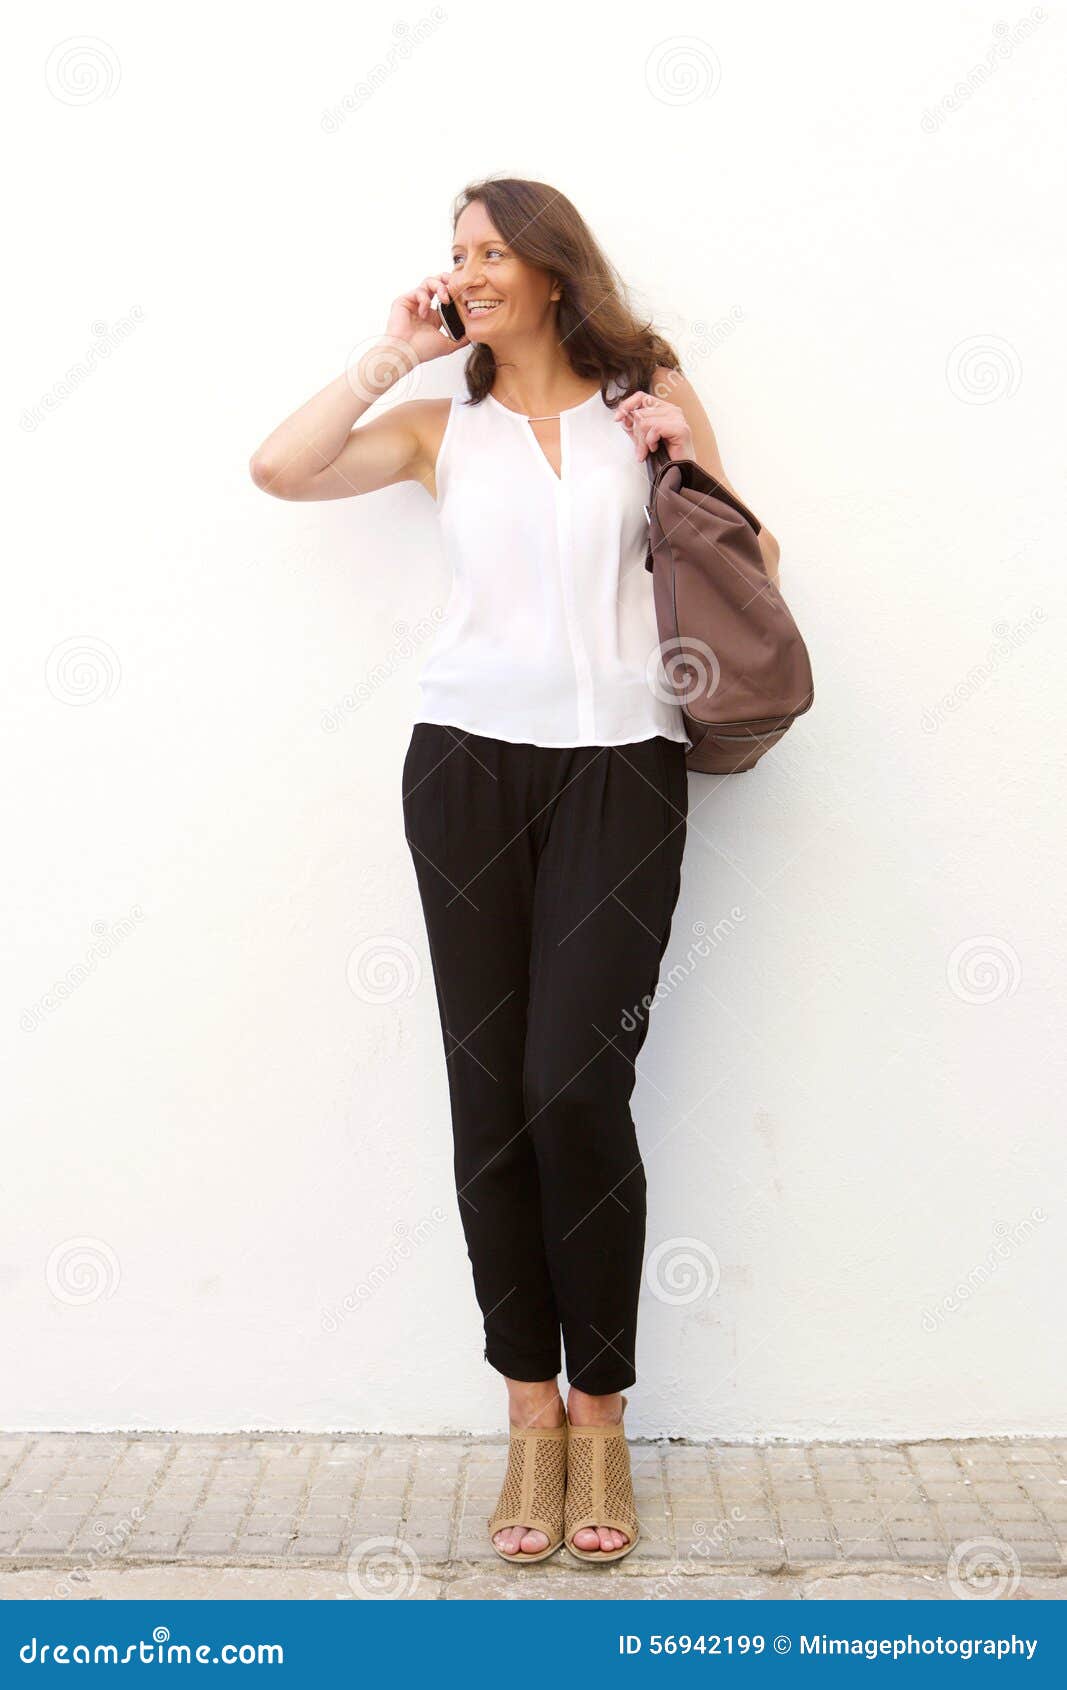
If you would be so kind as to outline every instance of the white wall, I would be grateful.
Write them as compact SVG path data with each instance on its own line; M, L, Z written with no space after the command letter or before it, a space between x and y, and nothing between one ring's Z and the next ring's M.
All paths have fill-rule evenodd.
M452 194L485 170L537 175L569 193L681 354L715 424L729 475L782 540L782 586L812 650L817 706L758 772L720 784L692 777L690 841L668 962L675 983L655 1013L634 1103L650 1181L649 1257L631 1430L703 1437L1064 1433L1062 1047L1054 993L1061 958L1062 706L1062 252L1049 206L1061 194L1063 17L1034 14L1028 39L1003 35L997 10L908 2L873 36L848 5L534 7L371 10L333 2L304 8L55 6L22 18L14 189L23 219L6 345L14 367L6 635L9 942L3 1042L10 1093L0 1258L7 1371L0 1420L8 1428L498 1429L501 1392L486 1363L454 1199L443 1049L399 791L424 628L447 591L431 500L414 487L317 507L268 501L247 478L247 457L265 433L383 328L389 299L447 260ZM421 372L420 393L460 390L460 356ZM415 43L361 102L355 92L404 40Z

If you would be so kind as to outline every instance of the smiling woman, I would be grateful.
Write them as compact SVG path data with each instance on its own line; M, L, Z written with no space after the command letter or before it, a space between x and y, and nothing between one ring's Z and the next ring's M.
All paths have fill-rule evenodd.
M604 377L607 367L628 392L646 385L655 366L678 370L678 357L649 323L640 323L627 303L623 283L571 201L545 184L510 179L474 184L465 189L457 204L451 270L443 279L459 307L473 351L465 372L470 395L476 401L492 390L501 396L500 374L511 368L531 386L530 399L538 397L530 379L538 368L532 356L537 346L523 346L525 370L520 372L499 339L518 325L553 335L545 349L554 353L546 369L588 380ZM544 411L553 414L565 400L557 391L558 380ZM539 407L518 401L515 408L536 411Z
M693 459L728 487L709 422L670 345L629 307L622 283L572 202L544 183L506 178L470 184L454 206L451 266L394 300L383 341L275 431L253 458L256 484L286 499L338 498L416 480L434 497L453 586L425 666L402 781L403 819L424 911L448 1065L457 1195L484 1326L486 1360L507 1379L511 1431L507 1475L489 1526L495 1550L510 1562L540 1559L565 1542L578 1559L613 1560L630 1552L639 1537L622 1416L634 1369L645 1222L645 1177L629 1103L647 1022L628 1011L654 991L677 902L687 824L686 723L663 669L647 553L647 455L659 446L674 460ZM364 414L410 367L464 350L465 395L400 404L364 422ZM759 540L773 578L778 547L764 527ZM566 1412L557 1387L563 1353L570 1385Z

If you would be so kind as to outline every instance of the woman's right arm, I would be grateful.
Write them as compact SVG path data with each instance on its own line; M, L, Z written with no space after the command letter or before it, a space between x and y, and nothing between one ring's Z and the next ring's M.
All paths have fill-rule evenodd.
M393 303L385 336L365 353L355 368L340 375L276 428L252 456L250 470L254 483L264 491L286 500L324 500L364 494L408 480L420 481L432 491L433 464L447 400L413 400L396 406L369 422L356 426L378 398L414 366L468 346L469 341L454 342L441 335L430 297L435 292L448 298L446 276L429 276L422 285Z

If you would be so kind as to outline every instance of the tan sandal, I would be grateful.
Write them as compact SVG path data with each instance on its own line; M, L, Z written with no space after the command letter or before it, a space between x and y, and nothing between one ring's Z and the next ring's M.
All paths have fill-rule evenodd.
M563 1542L563 1521L567 1463L568 1421L564 1412L564 1422L559 1428L511 1427L507 1469L495 1510L488 1520L490 1541L495 1553L507 1563L527 1564L543 1560L558 1550ZM541 1532L549 1538L548 1546L537 1552L507 1554L491 1542L497 1532L515 1526L525 1526L528 1530Z
M564 1523L564 1538L567 1550L581 1561L606 1562L618 1560L629 1554L636 1544L640 1535L632 1484L629 1451L621 1419L617 1424L570 1428L567 1450L567 1482ZM624 1532L630 1540L623 1547L610 1551L578 1549L572 1540L577 1531L597 1527ZM628 1399L623 1395L622 1405L624 1414Z

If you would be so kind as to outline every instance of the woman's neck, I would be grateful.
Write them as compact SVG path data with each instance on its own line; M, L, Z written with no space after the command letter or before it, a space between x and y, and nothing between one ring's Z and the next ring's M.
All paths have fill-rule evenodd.
M495 349L496 372L492 388L493 397L510 408L533 418L542 419L552 417L588 398L595 389L575 374L559 344L555 341L552 356L539 348L501 349L499 355Z

